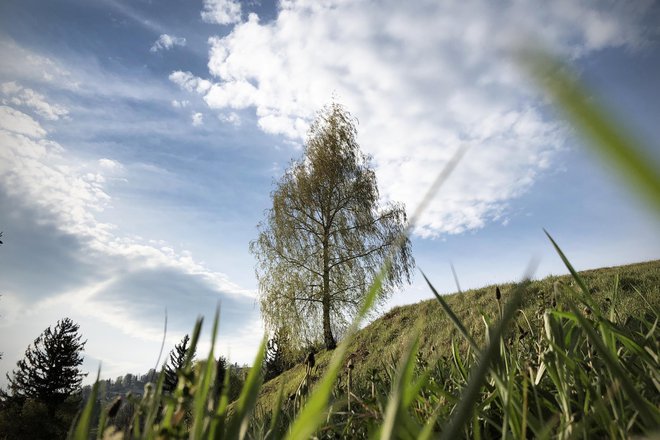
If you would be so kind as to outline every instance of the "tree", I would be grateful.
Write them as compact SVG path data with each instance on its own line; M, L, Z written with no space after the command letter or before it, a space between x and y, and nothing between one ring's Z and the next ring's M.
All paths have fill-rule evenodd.
M278 376L293 366L292 358L293 356L290 349L290 343L288 335L284 328L278 328L269 339L265 348L264 365L264 380L267 381Z
M7 376L9 386L7 391L0 391L0 438L13 439L41 439L64 438L79 408L81 399L81 383L84 376L79 367L82 363L82 352L86 341L81 341L81 336L78 332L79 326L69 319L65 318L57 322L55 328L48 327L25 352L25 358L17 362L17 369Z
M216 366L216 374L213 387L213 397L217 402L223 392L225 377L228 372L228 363L226 358L222 355L217 359Z
M356 140L356 122L340 104L332 103L320 112L310 128L302 159L293 162L281 178L272 194L273 206L258 226L259 236L249 245L257 260L256 274L259 284L261 310L268 329L286 328L299 345L322 336L326 348L331 349L336 346L335 335L342 332L359 308L368 287L389 254L393 256L392 265L378 300L384 301L395 287L410 279L410 272L414 264L409 240L394 248L407 220L403 204L395 203L380 206L375 172L370 168L370 158L361 153Z
M178 381L178 373L181 369L184 366L187 354L190 349L188 345L190 340L189 335L186 334L179 344L175 345L175 348L170 352L168 365L165 366L165 377L163 387L163 391L170 393L175 389ZM194 358L195 353L193 352L190 359Z
M81 353L86 343L78 332L79 326L70 319L65 318L57 322L54 329L48 327L34 342L26 351L24 359L17 362L17 370L12 371L12 376L7 374L10 393L15 397L24 397L37 400L45 404L52 410L71 396L80 392L82 380L86 375L79 368L83 361Z

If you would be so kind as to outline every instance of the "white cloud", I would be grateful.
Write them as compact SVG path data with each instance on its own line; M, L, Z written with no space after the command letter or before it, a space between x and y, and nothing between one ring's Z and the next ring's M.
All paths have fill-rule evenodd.
M201 13L201 18L206 22L224 25L240 22L241 18L241 6L240 2L233 0L204 0L203 9Z
M29 88L25 88L13 81L4 83L0 87L0 91L9 98L2 99L4 104L11 104L19 106L25 106L33 109L41 116L49 120L57 120L68 115L68 110L62 106L55 104L51 104L47 102L44 96Z
M19 78L24 81L28 80L33 81L60 85L64 87L73 89L77 87L77 83L71 79L71 73L60 63L48 57L24 48L15 43L13 40L8 40L4 38L0 38L0 58L4 60L11 60L11 62L6 62L0 63L0 77L15 78Z
M68 153L58 144L45 138L46 132L27 115L8 107L0 106L0 146L0 186L6 194L39 211L40 224L47 224L57 229L58 233L76 237L85 245L80 251L81 255L90 255L110 261L104 270L106 275L113 273L121 278L141 270L165 270L192 277L218 293L253 298L253 292L243 289L229 280L226 275L211 270L195 260L189 252L175 250L171 247L151 244L139 238L120 235L117 225L100 222L96 214L107 208L111 198L104 188L106 174L123 169L122 163L104 157L93 162L87 162Z
M182 101L176 100L172 100L171 103L173 108L184 108L186 107L191 103L187 100L180 100Z
M190 92L194 91L201 94L206 93L210 89L212 84L210 81L196 77L189 72L175 71L170 74L169 77L170 81L171 81L178 85L182 88Z
M203 114L198 112L191 114L192 125L196 127L203 125Z
M182 37L178 37L165 34L161 34L160 36L154 43L150 49L151 52L157 52L160 50L168 50L175 46L186 46L186 39Z
M0 129L10 132L36 139L43 138L46 134L46 130L42 128L40 124L28 115L25 114L17 110L7 106L0 106Z
M109 171L114 171L122 169L123 167L121 163L117 161L110 159L106 158L102 158L98 160L98 162L99 166L103 169Z
M219 114L218 118L220 121L228 123L234 126L240 126L241 122L241 118L240 117L237 113L233 112L226 113L228 114L223 113Z
M95 54L84 54L68 53L57 58L23 47L11 39L0 37L0 59L12 61L0 63L0 81L9 81L14 84L6 87L7 94L13 88L21 87L16 81L27 84L42 94L51 90L72 92L81 97L103 100L109 98L113 100L125 99L160 101L166 103L172 100L171 88L157 81L151 81L151 77L138 69L127 74L117 74L103 66Z
M13 95L17 93L22 90L22 86L13 81L9 82L1 83L0 88L0 92L4 95Z
M425 214L416 232L425 237L483 227L486 222L501 217L509 201L527 190L547 167L566 137L562 126L542 114L540 100L519 73L510 54L521 42L539 41L561 54L574 58L610 46L636 47L642 40L643 31L639 26L645 5L615 2L607 8L596 3L565 0L538 5L534 2L411 2L384 1L376 9L370 3L339 1L281 1L277 20L262 24L254 13L234 27L227 36L210 38L209 70L214 82L183 72L174 72L169 78L184 89L201 94L210 108L222 110L254 108L260 129L298 141L303 140L313 113L329 102L333 93L359 120L359 139L362 149L373 156L383 199L403 201L411 211L419 202L424 191L459 146L471 146L469 153Z

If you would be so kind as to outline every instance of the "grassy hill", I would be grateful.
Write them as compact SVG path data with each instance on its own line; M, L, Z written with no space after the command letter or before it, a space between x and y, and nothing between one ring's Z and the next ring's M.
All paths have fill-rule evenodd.
M352 391L358 396L370 394L371 383L385 380L392 375L406 345L413 334L419 330L420 342L417 362L427 364L442 358L452 357L452 339L461 351L467 350L467 345L444 313L436 298L413 304L394 308L357 333L349 347L345 366L351 361L354 366ZM623 325L632 318L645 315L652 309L660 310L660 260L649 262L591 270L580 272L595 302L607 311L614 304L615 321ZM555 304L557 309L562 309L562 294L554 294L561 285L574 286L575 282L569 274L532 281L525 290L521 307L512 330L514 340L518 339L522 333L528 332L531 337L543 331L542 313ZM447 295L443 297L478 343L483 344L485 328L484 319L495 321L498 316L498 303L495 293L496 285L485 287ZM295 393L305 374L305 366L300 364L262 385L257 404L257 414L269 414L276 403L280 386L285 398ZM330 360L332 353L323 351L316 356L317 366L312 378L313 382L321 377ZM501 303L506 303L514 284L499 284L502 296ZM346 381L347 369L345 368L339 381Z
M554 276L520 285L508 284L484 287L392 309L349 338L333 352L320 352L310 379L305 380L305 366L298 365L264 384L261 369L250 368L237 401L228 405L231 385L226 374L222 392L218 395L213 351L206 362L186 362L179 376L179 382L172 395L162 395L162 377L140 398L126 396L129 425L117 425L117 401L94 413L98 395L97 381L71 436L83 440L103 431L105 435L123 434L123 438L358 438L619 438L652 437L660 431L660 260L624 266L585 271L575 276ZM195 346L202 322L197 321L191 344ZM254 365L262 365L264 352L259 350ZM345 357L338 356L346 346ZM456 314L449 319L447 310Z

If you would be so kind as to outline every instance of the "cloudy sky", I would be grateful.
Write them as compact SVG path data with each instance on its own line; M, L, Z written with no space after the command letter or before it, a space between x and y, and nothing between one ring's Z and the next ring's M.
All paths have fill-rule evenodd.
M652 160L659 160L660 116L660 7L653 1L445 1L285 0L279 1L179 0L5 0L0 5L0 230L4 233L0 250L0 384L38 333L64 316L74 319L87 339L85 368L94 372L101 361L103 377L144 372L156 363L166 308L168 317L167 350L192 328L196 315L211 317L217 302L221 303L220 351L239 363L250 362L263 331L256 301L254 261L247 248L268 205L273 184L291 160L300 156L308 125L316 111L336 97L358 120L361 149L372 155L383 200L402 201L411 212L434 177L459 147L469 146L467 155L420 220L412 241L416 261L444 293L455 290L449 264L454 263L463 288L518 279L531 257L541 258L536 276L565 272L541 231L547 227L580 270L660 258L658 219L619 183L612 168L593 157L519 69L512 54L524 42L537 42L573 63L581 75L651 149ZM418 275L411 285L394 294L387 307L431 297Z

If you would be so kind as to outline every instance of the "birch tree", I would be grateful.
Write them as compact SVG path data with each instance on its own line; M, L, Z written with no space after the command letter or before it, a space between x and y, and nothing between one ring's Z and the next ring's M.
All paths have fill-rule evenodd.
M310 128L302 157L292 163L278 182L272 194L273 204L258 227L258 238L250 243L250 249L257 260L256 273L259 285L260 306L267 328L273 330L284 327L299 344L322 338L326 348L331 350L358 310L367 290L389 253L393 251L393 263L378 300L384 302L394 289L409 281L414 262L411 253L411 243L407 240L393 249L406 223L406 214L402 203L388 203L381 207L375 172L370 165L370 158L361 152L357 140L356 120L339 104L333 103L320 111Z

